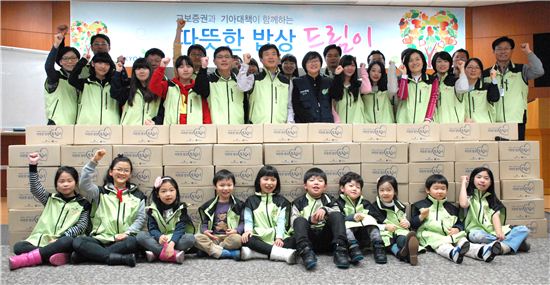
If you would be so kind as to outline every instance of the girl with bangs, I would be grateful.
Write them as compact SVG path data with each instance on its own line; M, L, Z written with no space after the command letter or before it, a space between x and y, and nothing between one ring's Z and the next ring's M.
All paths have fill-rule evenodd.
M365 115L367 123L395 123L394 106L393 101L398 89L397 84L396 67L394 62L390 60L389 74L387 74L383 63L376 61L372 61L367 70L368 76L373 90L365 96L363 96L363 102L365 106Z

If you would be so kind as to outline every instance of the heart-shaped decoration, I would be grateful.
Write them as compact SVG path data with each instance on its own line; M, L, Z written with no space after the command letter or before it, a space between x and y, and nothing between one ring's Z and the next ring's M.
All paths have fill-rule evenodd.
M106 24L100 21L95 21L90 24L80 20L76 20L71 23L70 33L71 35L71 46L79 50L82 55L86 54L90 49L90 41L91 37L97 34L108 34L108 29Z

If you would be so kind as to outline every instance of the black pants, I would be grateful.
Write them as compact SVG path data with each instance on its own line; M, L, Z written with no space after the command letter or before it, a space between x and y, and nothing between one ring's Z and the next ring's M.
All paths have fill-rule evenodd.
M526 124L527 120L526 112L525 110L523 117L523 121L522 123L518 123L518 140L520 141L524 141L525 139Z
M63 236L58 239L54 242L47 245L43 247L37 247L27 241L23 241L17 242L14 246L13 250L16 255L29 252L38 248L40 255L42 259L43 263L48 263L51 256L57 253L69 253L73 251L72 242L73 244L73 237Z
M365 247L369 245L372 245L372 242L382 242L382 240L379 229L376 225L370 225L368 226L351 228L350 230L352 231L356 239L361 247Z
M310 223L304 218L300 217L294 220L293 226L296 245L297 249L301 249L307 246L311 246L317 252L332 252L337 244L347 248L347 241L346 232L343 215L339 212L333 212L328 214L327 213L326 223L324 227L320 229L315 229L310 227Z
M126 254L135 253L137 250L137 239L133 236L128 236L126 239L109 244L103 244L98 240L92 237L84 236L86 237L79 237L74 239L73 244L74 251L79 254L79 258L82 258L84 260L89 260L94 261L99 263L103 263L107 264L109 260L109 256L111 253Z
M251 249L257 252L268 255L270 254L273 247L273 245L271 245L263 241L259 238L254 236L250 236L248 242L242 245L248 247ZM294 239L289 237L284 240L283 248L295 248L295 243Z

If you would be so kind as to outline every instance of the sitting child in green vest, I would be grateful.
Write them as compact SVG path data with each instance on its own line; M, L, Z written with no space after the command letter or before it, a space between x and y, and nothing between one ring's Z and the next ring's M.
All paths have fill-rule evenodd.
M201 219L200 233L195 235L195 245L198 249L215 258L232 258L236 260L240 259L241 235L244 230L244 222L242 212L244 205L242 201L233 196L235 182L235 177L233 173L225 169L221 169L214 174L213 183L215 187L216 196L199 207L199 212Z
M398 258L403 261L409 262L413 266L418 264L418 257L419 243L415 232L410 230L411 225L406 216L406 207L398 199L398 185L397 181L393 176L383 175L378 179L377 186L377 196L374 206L381 217L376 219L381 221L382 228L381 233L384 244Z
M491 170L485 167L478 167L473 170L470 176L462 176L462 183L459 198L460 207L467 210L465 221L466 230L470 241L475 242L492 245L493 249L498 254L506 254L529 251L530 247L526 240L530 230L525 226L512 226L504 224L506 216L506 209L502 203L495 194L493 174Z
M184 252L194 246L195 239L193 233L194 228L191 220L187 213L187 207L185 203L181 203L179 190L177 182L171 176L164 176L155 178L154 187L151 196L152 202L150 206L145 208L148 218L148 232L139 232L137 236L137 241L145 250L147 261L152 262L157 258L165 262L182 263L184 259ZM190 233L187 231L190 227Z
M72 247L73 238L84 233L88 225L90 205L86 200L75 191L78 180L78 173L73 167L63 166L58 169L55 175L55 187L57 193L53 194L46 191L40 182L37 168L37 164L41 157L38 153L32 153L28 155L29 165L29 176L30 190L34 197L45 207L37 223L27 240L17 242L13 247L13 251L16 255L9 258L9 264L10 270L47 263L57 266L67 263ZM57 222L64 216L62 224Z
M83 167L79 187L80 192L92 205L92 229L89 236L75 238L73 242L74 251L71 257L71 263L78 263L89 260L110 265L126 265L132 267L136 265L135 253L137 249L137 241L135 235L143 228L146 219L145 208L145 196L136 185L130 182L133 168L130 159L120 154L115 157L111 163L106 176L104 185L99 187L93 183L96 173L96 167L107 152L103 149L96 151L93 158Z
M381 264L387 263L384 244L378 226L378 221L374 218L380 216L376 211L372 204L362 197L361 193L364 183L362 178L359 174L352 172L348 172L341 177L339 183L341 195L337 201L341 211L345 217L345 222L347 239L350 244L349 251L351 262L355 264L364 258L361 251L369 242L373 245L374 257L376 263ZM336 73L339 72L337 67ZM380 223L384 222L381 219Z
M325 193L327 186L327 176L325 172L318 168L311 168L304 174L304 187L307 193L302 196L297 198L293 201L291 222L294 232L294 237L297 250L300 255L307 270L315 268L317 264L317 258L315 252L323 252L334 251L333 260L337 267L345 269L350 266L344 217L340 211L335 199L331 196Z
M487 245L472 243L467 240L462 221L458 218L458 208L454 205L447 201L447 195L448 181L443 175L435 174L428 177L425 184L427 194L427 198L417 202L412 205L412 215L411 222L412 228L416 230L420 245L436 251L440 255L449 259L458 264L462 263L464 255L489 262L493 260L498 250L497 246Z
M245 223L242 238L243 246L241 250L241 259L246 260L256 258L263 258L278 261L284 261L290 264L296 264L292 238L288 238L287 232L288 228L288 220L291 206L287 199L280 195L281 186L278 171L270 165L266 165L259 170L255 180L255 194L251 196L245 201L244 216Z

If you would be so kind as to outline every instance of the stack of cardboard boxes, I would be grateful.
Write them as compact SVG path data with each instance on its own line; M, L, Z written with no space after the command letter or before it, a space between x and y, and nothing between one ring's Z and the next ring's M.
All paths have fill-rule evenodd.
M249 196L254 194L254 182L259 169L266 164L274 165L279 171L282 194L291 202L304 193L303 178L306 171L312 167L319 167L327 173L328 192L336 197L340 194L338 183L341 176L349 171L360 173L365 181L363 193L368 200L374 201L376 195L376 181L382 174L395 176L399 184L399 199L408 206L426 196L424 182L430 174L443 174L449 181L448 201L457 202L461 184L461 176L468 175L474 167L485 166L493 171L495 179L495 191L507 207L507 223L528 225L534 238L546 236L547 224L544 218L543 182L540 178L539 142L517 142L517 130L513 124L429 124L413 125L377 124L377 125L315 124L234 125L219 126L211 125L135 126L49 126L27 127L25 146L9 146L9 167L7 173L10 243L20 240L31 232L43 208L29 192L27 153L40 152L39 173L40 181L48 191L55 192L54 180L55 172L60 165L70 165L80 171L99 148L107 149L107 154L97 167L95 182L101 186L110 163L116 155L123 154L131 159L134 169L131 180L149 197L155 177L165 174L174 177L178 181L181 199L189 205L188 211L196 226L200 223L198 207L215 196L213 181L215 172L221 169L228 169L236 175L235 196L244 201Z

